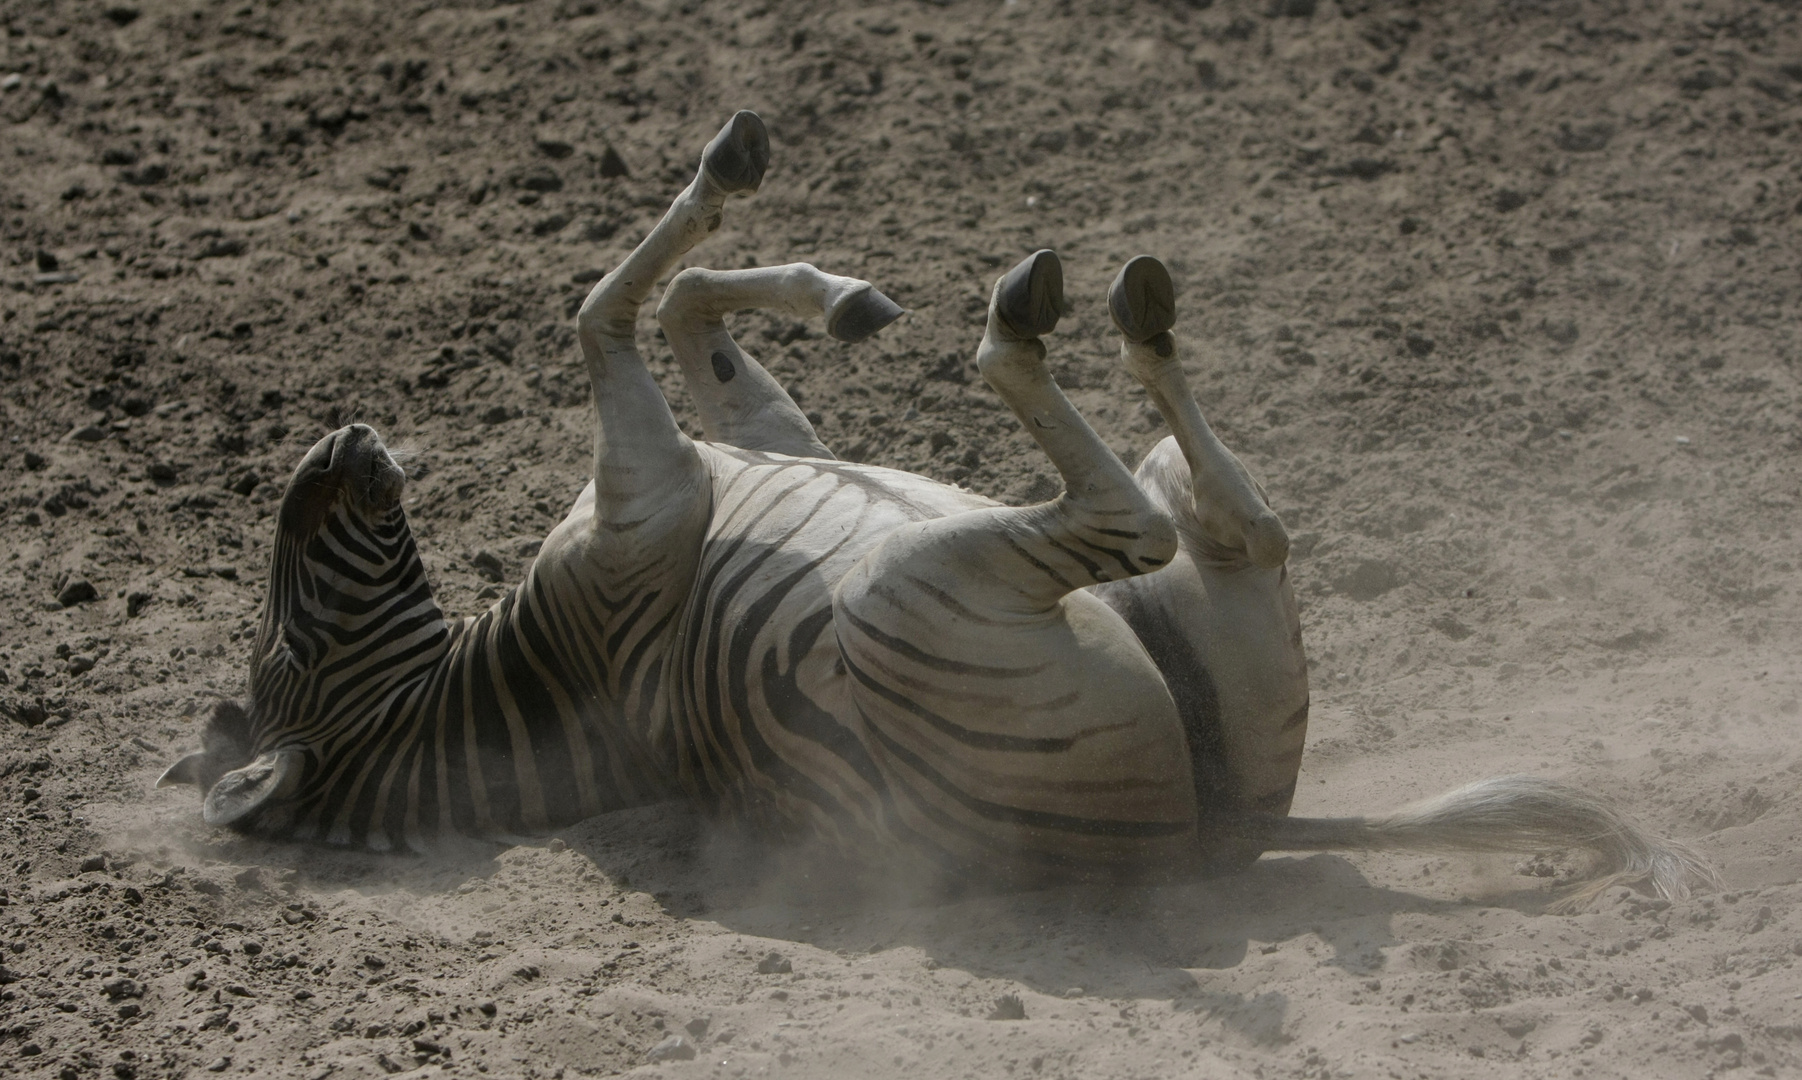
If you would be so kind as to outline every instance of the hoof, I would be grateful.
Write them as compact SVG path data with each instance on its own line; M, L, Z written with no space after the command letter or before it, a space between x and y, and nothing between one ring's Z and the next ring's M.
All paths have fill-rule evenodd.
M770 148L766 128L756 113L746 110L737 112L707 146L703 156L703 168L714 184L727 194L748 195L758 190L770 159Z
M853 294L841 303L828 319L827 332L833 339L854 344L866 340L904 314L904 309L872 286Z
M1064 295L1061 261L1053 250L1043 248L1015 266L1000 279L994 299L994 313L1008 329L1021 338L1036 338L1054 329L1060 316L1069 312L1071 307Z
M1129 343L1144 344L1174 326L1174 288L1168 272L1157 258L1142 255L1134 258L1125 265L1113 282L1108 292L1108 307L1113 322Z

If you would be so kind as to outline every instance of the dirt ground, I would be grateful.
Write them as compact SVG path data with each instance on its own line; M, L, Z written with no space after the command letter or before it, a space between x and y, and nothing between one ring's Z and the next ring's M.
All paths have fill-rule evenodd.
M705 0L352 3L335 0L0 0L0 844L0 1074L76 1077L469 1075L1096 1078L1802 1076L1801 413L1802 220L1802 7L1792 0L1118 2ZM919 898L841 882L802 853L770 851L670 805L603 817L537 843L413 858L254 842L204 827L191 789L152 790L217 696L241 692L281 487L307 445L353 417L418 450L408 507L447 610L469 615L500 594L588 477L592 417L571 321L584 290L650 227L731 110L750 107L771 126L773 170L693 260L722 268L800 260L874 281L912 313L860 348L760 314L737 325L843 456L910 468L1014 502L1053 494L1052 470L973 373L984 299L997 272L1037 246L1063 254L1076 308L1051 343L1056 374L1109 442L1131 462L1164 432L1117 362L1102 291L1125 258L1149 251L1172 267L1192 377L1213 424L1265 481L1291 532L1316 704L1296 813L1364 813L1501 771L1536 771L1599 790L1715 861L1725 890L1670 904L1618 888L1584 915L1549 915L1560 858L1268 857L1239 877L1178 887ZM655 364L680 415L693 415L660 346Z

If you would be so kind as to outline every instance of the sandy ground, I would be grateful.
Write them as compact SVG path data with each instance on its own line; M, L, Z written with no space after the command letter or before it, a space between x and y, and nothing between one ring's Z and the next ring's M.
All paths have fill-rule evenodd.
M476 3L3 0L0 56L0 490L0 1073L73 1077L474 1075L1086 1078L1802 1075L1802 817L1798 322L1802 36L1795 2L970 2L843 5L792 0ZM658 807L600 818L538 843L411 858L252 842L203 827L192 791L152 791L216 696L241 691L281 486L306 445L352 417L420 450L408 506L447 608L472 614L510 583L586 479L591 415L573 344L572 305L659 215L720 123L737 107L760 110L776 143L771 177L694 259L719 268L799 260L874 280L912 314L855 350L781 319L746 316L741 333L846 456L919 470L1012 501L1052 493L1049 467L972 375L983 301L997 271L1039 245L1062 252L1077 308L1052 343L1056 374L1129 461L1163 432L1114 359L1101 291L1126 256L1157 253L1176 274L1192 376L1213 423L1265 480L1292 533L1317 709L1296 812L1361 813L1498 771L1533 770L1600 790L1715 861L1725 890L1670 905L1618 888L1585 915L1548 915L1559 858L1270 857L1236 878L1179 887L920 898ZM692 415L662 351L655 363L680 414Z

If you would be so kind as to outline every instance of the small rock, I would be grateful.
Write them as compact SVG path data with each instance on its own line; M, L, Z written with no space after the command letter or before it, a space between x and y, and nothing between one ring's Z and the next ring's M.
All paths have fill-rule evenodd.
M483 550L475 553L470 557L470 564L482 578L491 582L500 582L504 576L504 569L500 558L492 551Z
M1022 1000L1017 995L1009 994L997 999L993 1011L989 1014L988 1019L999 1021L1023 1020L1027 1017Z
M710 1027L710 1017L697 1017L692 1019L685 1025L685 1029L694 1038L699 1039L705 1036Z
M1699 1023L1706 1024L1709 1022L1709 1013L1705 1006L1698 1004L1687 1007L1688 1014Z
M571 156L574 152L574 146L570 143L559 138L540 136L535 141L536 148L542 153L551 158L560 160Z
M206 1070L210 1072L223 1072L230 1068L232 1062L232 1058L228 1056L224 1056L215 1060L206 1066Z
M610 179L629 176L629 170L623 159L612 146L608 145L603 150L599 164L599 170L602 177Z
M791 961L777 952L772 951L759 961L755 967L758 974L782 974L791 973L793 969Z
M81 603L92 601L98 598L98 592L93 584L79 575L71 575L59 588L56 598L63 607L71 607Z
M107 860L104 854L95 854L84 859L80 865L80 872L98 872L105 871L107 867Z
M136 1003L129 1002L118 1007L117 1014L121 1019L130 1019L139 1015L142 1011L142 1006Z
M1497 211L1503 213L1511 212L1525 205L1528 200L1526 195L1513 189L1501 189L1494 194L1494 206Z
M72 675L79 675L93 669L96 664L96 660L93 656L85 654L74 654L67 661L67 671Z
M17 73L12 73L0 80L0 91L9 92L18 89L23 83L23 77Z
M35 255L36 268L42 272L50 272L58 270L60 265L58 257L51 252L39 248Z
M561 178L554 170L542 165L521 170L514 175L513 182L515 186L530 192L545 193L560 191L564 185Z
M105 992L112 1001L118 1001L124 997L144 997L144 985L135 979L125 979L119 976L119 979L106 979L105 983L101 983L101 992Z
M497 404L490 407L482 414L481 418L484 423L492 425L502 423L508 420L511 415L510 410L504 405Z
M68 437L78 442L97 442L103 440L106 436L105 428L96 424L88 424L71 431Z
M671 1035L652 1048L646 1055L646 1062L657 1063L670 1060L692 1060L697 1055L694 1048L682 1035Z
M246 955L253 956L260 954L263 950L263 945L255 939L247 938L241 944L241 949Z

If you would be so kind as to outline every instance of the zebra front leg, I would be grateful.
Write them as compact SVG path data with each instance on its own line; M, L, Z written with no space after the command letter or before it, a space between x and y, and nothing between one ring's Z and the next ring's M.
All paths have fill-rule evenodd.
M1093 583L1147 573L1167 563L1177 547L1173 526L1064 396L1047 369L1042 341L1064 309L1060 269L1055 254L1042 250L1002 278L993 294L978 366L1062 473L1069 490L1060 498L1036 507L987 507L899 527L857 563L836 587L834 625L863 739L889 782L897 828L937 848L949 863L1028 881L1101 871L1134 874L1189 865L1195 850L1195 798L1177 711L1155 666L1121 618L1084 589Z
M688 268L671 281L658 308L657 316L698 406L706 439L738 447L812 457L833 458L799 408L770 373L742 351L723 324L724 315L746 309L776 310L799 319L824 317L829 335L852 344L866 339L904 313L900 307L863 280L826 274L803 262L780 266L727 271Z
M595 511L605 521L634 523L673 503L672 495L686 491L705 504L705 470L691 441L683 434L636 347L636 321L655 284L697 243L719 229L727 197L755 193L769 160L769 143L763 124L753 112L739 111L706 147L698 173L642 242L592 289L578 314L578 336L593 387L598 419L595 443Z
M1173 518L1182 540L1171 566L1156 574L1105 585L1096 592L1125 617L1156 660L1182 712L1206 834L1209 809L1286 813L1292 800L1306 733L1308 682L1298 614L1285 563L1288 543L1282 524L1245 468L1208 426L1187 383L1174 336L1174 290L1167 272L1156 259L1141 257L1128 262L1109 290L1110 312L1123 337L1122 356L1127 368L1144 385L1174 434L1150 452L1136 473L1145 491ZM1215 853L1226 864L1247 862L1259 853L1253 846L1223 844Z

